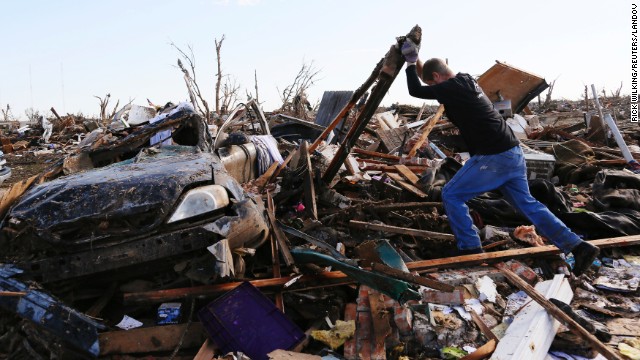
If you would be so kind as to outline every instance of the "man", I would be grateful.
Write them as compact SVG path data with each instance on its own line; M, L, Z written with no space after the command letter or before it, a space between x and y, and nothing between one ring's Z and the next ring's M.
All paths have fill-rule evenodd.
M408 39L402 47L402 53L407 63L406 74L409 93L413 96L424 99L434 99L444 106L448 119L457 126L472 156L442 190L442 201L455 237L460 255L479 253L483 252L478 234L474 229L466 202L476 196L488 191L499 189L507 201L518 211L527 217L536 227L538 231L566 254L572 252L575 259L574 274L579 275L589 268L599 253L598 248L582 240L530 194L527 181L525 159L518 140L474 79L469 74L461 73L455 74L442 59L430 59L423 64L418 58L418 47ZM429 86L422 86L418 73Z

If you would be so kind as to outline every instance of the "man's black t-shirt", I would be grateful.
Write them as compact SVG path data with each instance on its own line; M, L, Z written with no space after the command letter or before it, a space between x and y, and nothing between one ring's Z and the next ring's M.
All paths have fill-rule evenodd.
M459 73L454 77L436 85L424 86L420 83L415 65L406 67L407 82L410 95L424 99L434 99L444 106L447 116L451 122L459 128L462 137L466 143L471 154L482 154L487 155L501 153L519 144L518 140L501 116L493 107L491 103L477 83L469 74Z

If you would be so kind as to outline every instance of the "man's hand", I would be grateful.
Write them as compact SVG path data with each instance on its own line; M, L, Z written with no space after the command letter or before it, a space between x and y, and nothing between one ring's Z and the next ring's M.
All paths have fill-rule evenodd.
M406 62L411 63L416 63L418 59L419 45L416 45L411 39L407 38L403 44L401 48L401 52Z

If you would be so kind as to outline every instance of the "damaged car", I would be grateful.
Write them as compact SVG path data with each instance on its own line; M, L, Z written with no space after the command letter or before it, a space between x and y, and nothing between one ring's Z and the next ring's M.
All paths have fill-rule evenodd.
M215 147L214 140L204 120L186 103L166 111L122 138L114 140L110 134L89 135L80 146L80 152L59 165L67 175L30 187L8 211L2 222L2 241L4 262L12 262L25 271L24 276L43 284L107 273L116 278L138 274L157 273L166 268L191 273L190 277L205 283L216 280L215 260L206 270L198 264L197 257L211 256L207 248L216 256L227 256L234 249L255 249L264 242L268 233L268 227L264 217L262 200L248 195L239 184L258 173L253 170L260 155L253 143ZM258 121L262 131L268 135L268 128ZM244 107L250 112L258 107L250 104ZM245 177L234 178L231 173L239 173ZM232 256L242 263L235 251ZM148 147L156 143L164 143L160 146Z

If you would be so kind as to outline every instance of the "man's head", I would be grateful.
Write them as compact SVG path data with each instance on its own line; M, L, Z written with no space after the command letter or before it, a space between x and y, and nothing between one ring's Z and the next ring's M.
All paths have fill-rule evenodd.
M444 60L437 58L433 58L426 61L423 66L422 77L423 81L429 85L433 85L438 84L451 78L455 76L452 70L448 66Z

